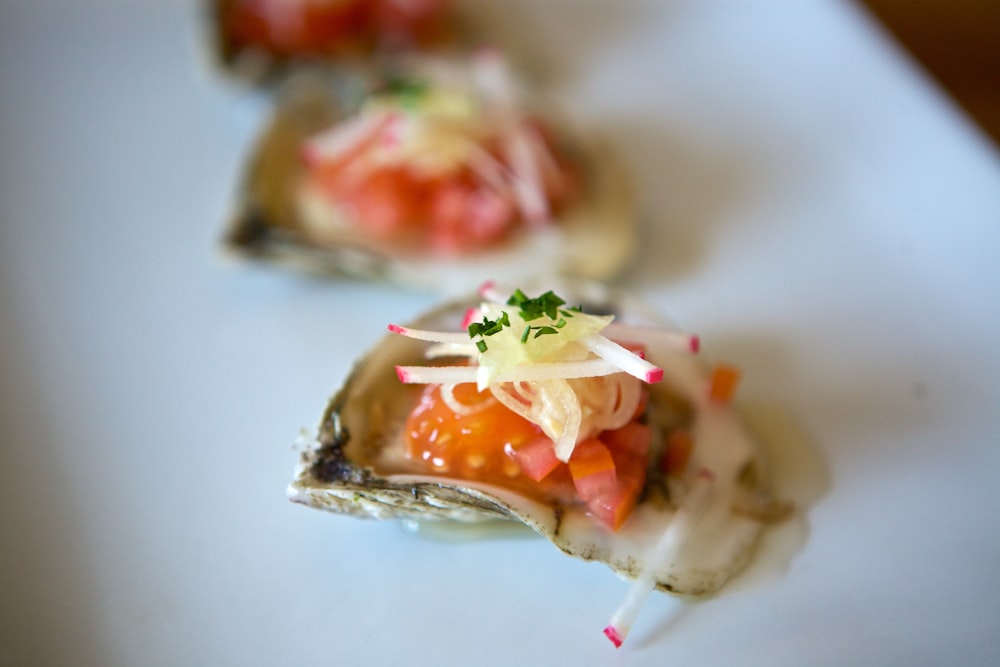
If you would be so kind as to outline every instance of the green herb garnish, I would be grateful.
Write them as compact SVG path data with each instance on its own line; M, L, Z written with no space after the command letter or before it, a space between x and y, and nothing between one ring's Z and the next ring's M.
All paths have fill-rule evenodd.
M526 321L532 321L544 315L550 319L556 319L559 315L572 318L574 312L582 311L581 306L560 308L567 302L550 290L536 298L529 298L518 288L507 301L507 305L513 305L518 307L521 318ZM560 318L556 326L561 329L565 324L565 319Z
M491 320L484 315L482 323L474 322L468 325L468 331L470 338L490 336L500 332L505 326L509 328L510 324L508 313L503 310L501 316L496 320ZM487 350L487 346L484 340L480 340L476 342L477 348L481 354Z
M395 97L398 100L399 104L405 108L411 108L415 106L428 90L429 86L427 82L411 78L400 76L390 76L383 83L377 93Z
M537 338L543 335L556 334L568 324L566 318L572 318L574 314L582 311L582 306L562 307L567 302L550 290L535 298L529 298L521 289L516 289L506 304L518 307L518 314L526 323L544 316L556 322L550 325L527 325L522 332L520 341L524 345L530 337ZM491 320L484 315L482 322L471 323L468 327L470 338L481 337L476 343L478 351L483 354L488 348L484 338L498 333L505 327L511 327L507 311L501 311L502 315L496 320Z
M559 332L555 327L546 325L538 326L527 325L522 333L521 340L522 343L526 343L529 337L529 334L533 331L535 332L533 338L537 338L542 335L555 334Z

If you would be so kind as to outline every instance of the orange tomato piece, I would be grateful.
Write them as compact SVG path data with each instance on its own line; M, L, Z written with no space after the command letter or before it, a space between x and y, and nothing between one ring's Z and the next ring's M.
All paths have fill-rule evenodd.
M719 403L727 403L731 401L734 395L741 376L740 368L727 364L721 363L716 365L711 374L709 382L709 398L713 401Z
M637 502L638 492L627 484L620 483L616 488L593 498L587 503L587 507L591 514L612 530L618 531L631 514Z
M608 448L600 439L593 438L577 443L569 462L570 473L579 495L584 501L588 501L600 495L614 490L617 485L616 465Z
M378 236L387 237L398 235L406 227L419 219L420 194L418 186L410 174L403 167L388 167L371 172L365 179L360 181L353 190L343 194L341 203L346 205L349 211L353 206L356 223L368 232Z

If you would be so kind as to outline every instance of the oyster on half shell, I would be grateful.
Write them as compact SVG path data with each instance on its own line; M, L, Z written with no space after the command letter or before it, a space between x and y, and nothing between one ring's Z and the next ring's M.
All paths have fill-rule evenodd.
M731 407L709 402L705 372L690 353L668 346L647 348L647 359L665 369L664 382L652 385L648 419L655 432L652 461L658 461L664 434L681 425L691 431L696 444L687 470L710 469L715 475L716 485L688 540L669 562L649 563L645 558L669 524L694 475L668 483L651 462L647 485L633 514L615 533L598 523L580 507L545 504L495 486L443 476L412 473L403 455L402 426L415 402L420 388L398 382L395 365L421 363L423 343L390 334L356 365L325 411L316 440L304 455L287 493L292 501L318 509L364 518L470 522L503 519L523 522L567 554L583 559L603 562L623 578L634 579L646 568L654 568L657 588L679 594L702 595L717 590L748 563L764 526L782 507L771 498L766 466L756 445ZM424 329L457 330L466 309L476 301L453 302L418 319L411 326ZM628 321L630 315L614 303L620 319Z
M262 134L251 157L237 196L236 209L224 238L224 247L238 257L275 262L313 273L386 281L411 288L454 294L489 277L505 283L521 280L525 272L606 281L619 273L634 253L638 241L631 188L623 170L603 144L572 134L567 123L549 122L559 154L572 164L577 182L574 199L561 207L550 224L517 224L506 236L485 246L454 254L435 253L424 245L392 240L365 232L364 224L347 224L309 182L301 156L304 141L354 113L344 101L350 97L341 81L317 75L305 75L288 83L278 101L273 118ZM431 146L423 155L439 155L438 148ZM425 69L436 72L444 68L433 65Z

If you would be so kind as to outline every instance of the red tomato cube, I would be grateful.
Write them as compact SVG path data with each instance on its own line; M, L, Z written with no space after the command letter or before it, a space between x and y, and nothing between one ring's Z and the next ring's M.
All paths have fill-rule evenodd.
M534 481L540 481L550 474L561 462L555 455L554 446L551 440L543 436L519 448L515 451L514 457L520 467L522 472Z
M578 443L569 462L570 473L578 494L582 500L588 501L600 495L612 492L618 487L615 463L608 448L599 439L592 438Z

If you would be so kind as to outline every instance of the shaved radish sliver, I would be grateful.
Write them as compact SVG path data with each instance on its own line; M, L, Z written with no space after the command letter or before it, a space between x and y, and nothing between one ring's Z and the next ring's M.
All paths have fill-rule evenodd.
M663 377L663 369L658 367L643 359L634 353L600 334L594 334L583 338L579 341L596 355L615 365L622 370L648 383L659 383Z
M680 550L701 514L714 486L715 474L707 468L701 468L667 528L645 560L652 567L646 567L630 587L624 600L602 632L619 648L626 638L646 598L656 587L655 573L657 565L667 562Z
M461 328L467 330L470 324L471 324L480 317L480 309L476 307L472 307L467 309L464 316L461 324Z
M467 344L470 340L468 333L458 332L444 332L416 329L393 324L389 324L387 328L391 332L399 334L406 337L429 342Z
M532 142L518 113L516 96L506 62L496 50L482 50L473 57L472 72L485 97L489 102L501 132L501 150L514 175L512 184L514 197L526 220L537 223L549 220L549 206Z
M345 161L371 142L396 118L397 114L388 112L383 112L358 116L312 137L303 144L302 156L308 165L319 161L332 162Z
M696 353L700 352L700 340L698 336L683 331L652 326L648 326L611 322L602 333L611 338L636 340L641 342L648 343L653 340Z
M475 343L437 343L428 347L424 353L425 358L432 359L449 356L458 356L462 357L475 358L479 353Z
M487 280L480 284L477 290L478 294L484 299L496 302L500 302L504 299L498 290L496 282L492 280Z

